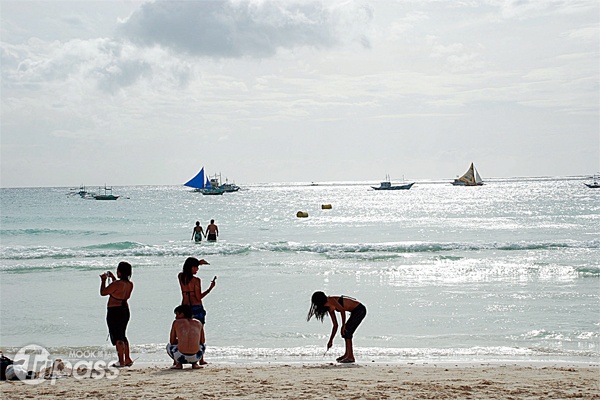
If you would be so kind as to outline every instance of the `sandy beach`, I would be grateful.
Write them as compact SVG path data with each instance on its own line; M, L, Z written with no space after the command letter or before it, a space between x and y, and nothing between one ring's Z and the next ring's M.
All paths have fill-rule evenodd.
M0 387L3 399L22 399L26 398L45 399L109 399L113 398L130 399L190 399L200 396L213 399L456 399L600 399L600 367L596 365L565 365L475 364L466 365L444 364L365 364L343 365L328 363L308 363L304 364L249 365L213 364L199 370L185 369L181 371L169 370L167 365L145 365L120 370L116 379L78 379L71 377L57 379L53 385L48 381L35 385L28 385L18 381L2 382Z

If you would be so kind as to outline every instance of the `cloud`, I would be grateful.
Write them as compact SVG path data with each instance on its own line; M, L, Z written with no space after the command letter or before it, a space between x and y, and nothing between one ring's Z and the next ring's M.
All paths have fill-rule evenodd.
M558 14L569 15L584 12L591 12L596 11L596 5L592 2L585 0L551 0L546 1L532 0L516 0L502 1L494 0L490 2L497 5L503 18L512 19L521 19L538 18L543 15Z
M356 41L367 47L371 46L367 37L367 28L373 17L371 8L358 2L296 1L248 1L216 0L214 1L157 1L144 4L120 24L119 31L123 38L148 46L157 45L193 55L220 58L254 57L262 58L274 55L278 50L305 46L317 48L329 48L348 41Z
M194 75L193 67L189 62L175 58L162 49L152 48L138 48L131 44L112 39L99 38L87 40L72 40L62 43L57 41L51 42L44 42L38 39L31 39L23 44L17 45L1 44L0 49L2 62L1 69L3 78L2 87L25 90L37 90L40 86L65 85L72 88L83 88L92 85L104 92L113 94L122 88L134 85L143 78L157 85L165 84L172 87L185 87Z

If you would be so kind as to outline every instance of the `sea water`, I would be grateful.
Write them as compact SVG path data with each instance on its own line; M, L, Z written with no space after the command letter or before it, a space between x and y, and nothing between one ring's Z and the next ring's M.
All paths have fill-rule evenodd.
M125 260L133 265L134 292L129 302L131 311L128 335L134 358L149 361L168 361L164 348L177 305L182 301L177 276L189 255L207 260L198 273L205 290L215 275L218 284L204 300L206 311L207 359L214 362L253 362L322 360L332 326L330 320L306 322L312 292L321 290L330 295L351 295L365 304L369 313L354 335L355 352L360 360L403 361L543 360L596 362L600 361L600 190L589 189L578 179L496 179L481 187L454 187L447 182L418 182L408 191L374 191L367 182L341 182L313 185L304 183L242 185L245 190L208 197L182 186L141 186L115 187L116 201L93 201L69 193L69 188L27 188L1 189L1 223L0 282L1 291L0 346L9 354L28 344L39 344L54 354L72 354L114 349L108 340L105 318L107 298L99 296L100 275ZM214 218L220 232L218 243L195 243L190 239L196 219L204 227ZM343 353L343 339L337 336L327 359ZM296 218L297 211L307 211L308 218ZM322 209L321 204L332 204L332 209Z

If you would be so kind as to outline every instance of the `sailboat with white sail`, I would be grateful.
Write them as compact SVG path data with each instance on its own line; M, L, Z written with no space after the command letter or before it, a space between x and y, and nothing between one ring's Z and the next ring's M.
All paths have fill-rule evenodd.
M205 175L204 168L203 166L199 173L183 185L194 188L194 191L202 193L204 195L222 195L225 191L219 188L214 188L211 184L209 179L207 175Z
M455 179L452 183L452 185L457 186L480 186L484 184L483 181L473 163L472 162L469 168L466 173L459 178Z

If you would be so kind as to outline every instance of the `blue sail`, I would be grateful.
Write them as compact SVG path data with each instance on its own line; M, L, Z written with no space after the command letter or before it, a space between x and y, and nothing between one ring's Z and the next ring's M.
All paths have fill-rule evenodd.
M183 184L186 186L191 187L199 189L204 188L204 180L205 176L204 172L204 168L203 166L199 173L190 180L187 182Z
M208 177L206 177L206 181L204 187L206 189L212 189L212 185L211 185Z

